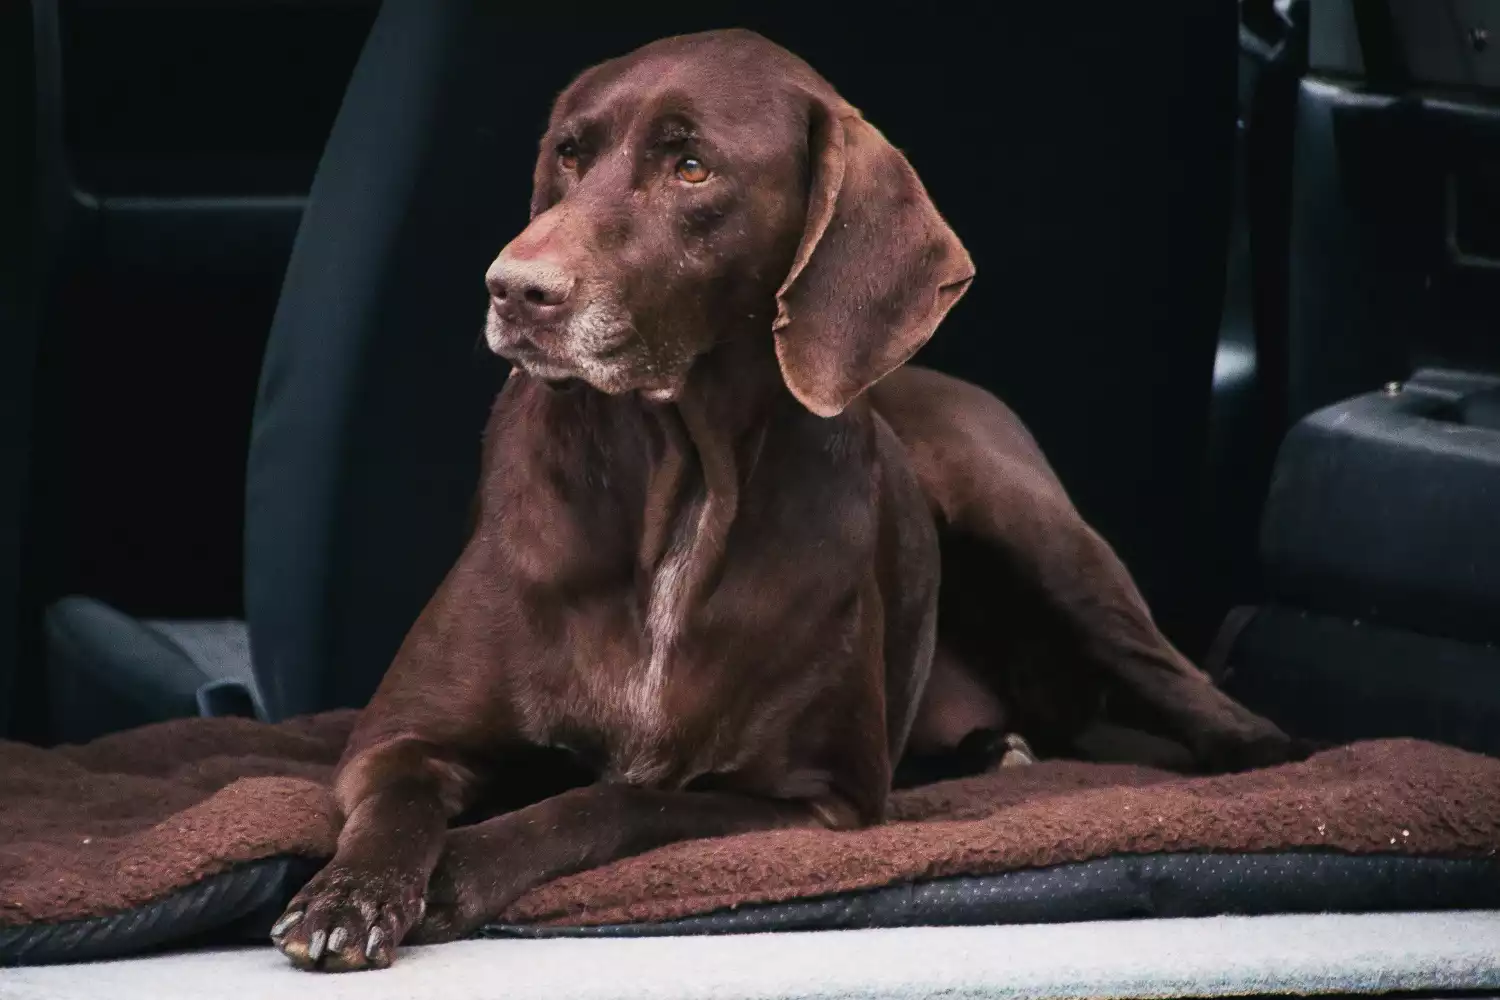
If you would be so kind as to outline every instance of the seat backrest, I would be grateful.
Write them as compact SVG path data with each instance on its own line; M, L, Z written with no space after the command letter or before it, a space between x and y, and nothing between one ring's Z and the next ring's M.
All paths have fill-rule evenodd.
M280 717L365 700L404 632L459 548L464 512L475 483L479 428L498 379L477 348L486 296L479 275L518 217L515 196L525 141L497 127L491 101L508 83L508 59L462 63L468 16L458 4L417 2L386 3L371 32L323 154L290 260L263 364L248 460L246 510L246 606L257 676L269 715Z
M581 68L661 35L734 24L757 29L807 58L907 154L976 260L980 277L922 359L985 385L1011 402L1034 429L1083 509L1126 556L1169 627L1189 604L1201 573L1188 532L1201 470L1227 229L1234 100L1235 3L1093 5L1085 18L1068 4L996 4L980 14L936 17L929 7L860 18L760 5L683 15L632 11L628 24L433 0L387 0L372 32L326 150L288 271L263 373L248 474L246 602L260 685L273 716L364 702L459 548L476 476L479 432L501 372L479 343L486 263L525 222L532 161L551 98Z

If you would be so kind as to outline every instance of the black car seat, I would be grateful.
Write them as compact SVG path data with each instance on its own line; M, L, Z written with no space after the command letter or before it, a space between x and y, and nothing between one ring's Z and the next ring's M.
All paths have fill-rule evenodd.
M904 149L974 257L980 279L920 358L997 391L1027 419L1084 511L1128 560L1168 630L1189 643L1210 633L1222 609L1200 606L1205 572L1195 534L1228 229L1235 86L1236 7L1232 1L1091 7L1085 18L1072 5L1009 4L949 17L919 7L860 20L759 5L683 15L632 11L629 19L585 19L447 0L386 0L367 43L327 146L292 256L264 362L250 451L246 520L246 615L256 693L237 701L271 718L364 702L461 545L476 477L480 428L503 372L480 342L486 264L526 220L531 166L550 100L580 68L664 34L735 24L757 29L803 55Z
M1477 8L1412 0L1327 2L1309 3L1299 45L1284 52L1275 90L1249 129L1251 143L1272 151L1257 176L1269 197L1252 206L1264 236L1259 263L1271 278L1256 308L1263 360L1277 355L1282 385L1273 400L1278 449L1262 499L1258 557L1261 592L1227 618L1217 646L1226 686L1237 697L1303 736L1333 741L1401 736L1435 740L1487 754L1500 754L1500 557L1495 501L1500 485L1500 341L1494 337L1494 304L1500 296L1500 81Z

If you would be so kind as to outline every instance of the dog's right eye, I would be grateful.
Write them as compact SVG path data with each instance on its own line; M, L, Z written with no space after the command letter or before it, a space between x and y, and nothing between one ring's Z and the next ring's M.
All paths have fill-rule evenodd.
M570 141L560 143L557 149L558 164L564 169L571 171L577 168L579 160L577 145Z
M711 172L700 160L694 157L685 157L679 161L676 170L678 178L689 184L695 185L703 183L709 179Z

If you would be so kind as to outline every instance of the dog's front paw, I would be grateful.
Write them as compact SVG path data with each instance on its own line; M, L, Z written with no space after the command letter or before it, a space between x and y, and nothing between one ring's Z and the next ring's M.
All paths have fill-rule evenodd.
M298 893L271 931L272 942L300 969L323 971L352 971L390 966L397 947L407 931L423 917L423 892L419 880L389 872L365 872L335 863L326 867Z

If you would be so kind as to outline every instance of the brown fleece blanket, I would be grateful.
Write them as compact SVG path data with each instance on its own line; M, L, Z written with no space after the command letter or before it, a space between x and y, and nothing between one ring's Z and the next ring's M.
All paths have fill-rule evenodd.
M893 800L893 823L861 832L779 831L684 843L544 886L524 897L504 917L508 923L601 924L683 917L749 903L774 902L959 874L978 875L1133 853L1200 851L1275 852L1305 849L1450 858L1493 858L1500 849L1500 761L1418 741L1367 742L1323 753L1305 763L1227 777L1187 778L1136 767L1049 762L901 792ZM278 856L328 857L335 843L338 819L325 786L354 716L343 711L271 726L235 719L187 719L111 736L87 745L47 750L0 742L0 927L113 914L150 902L238 864Z

